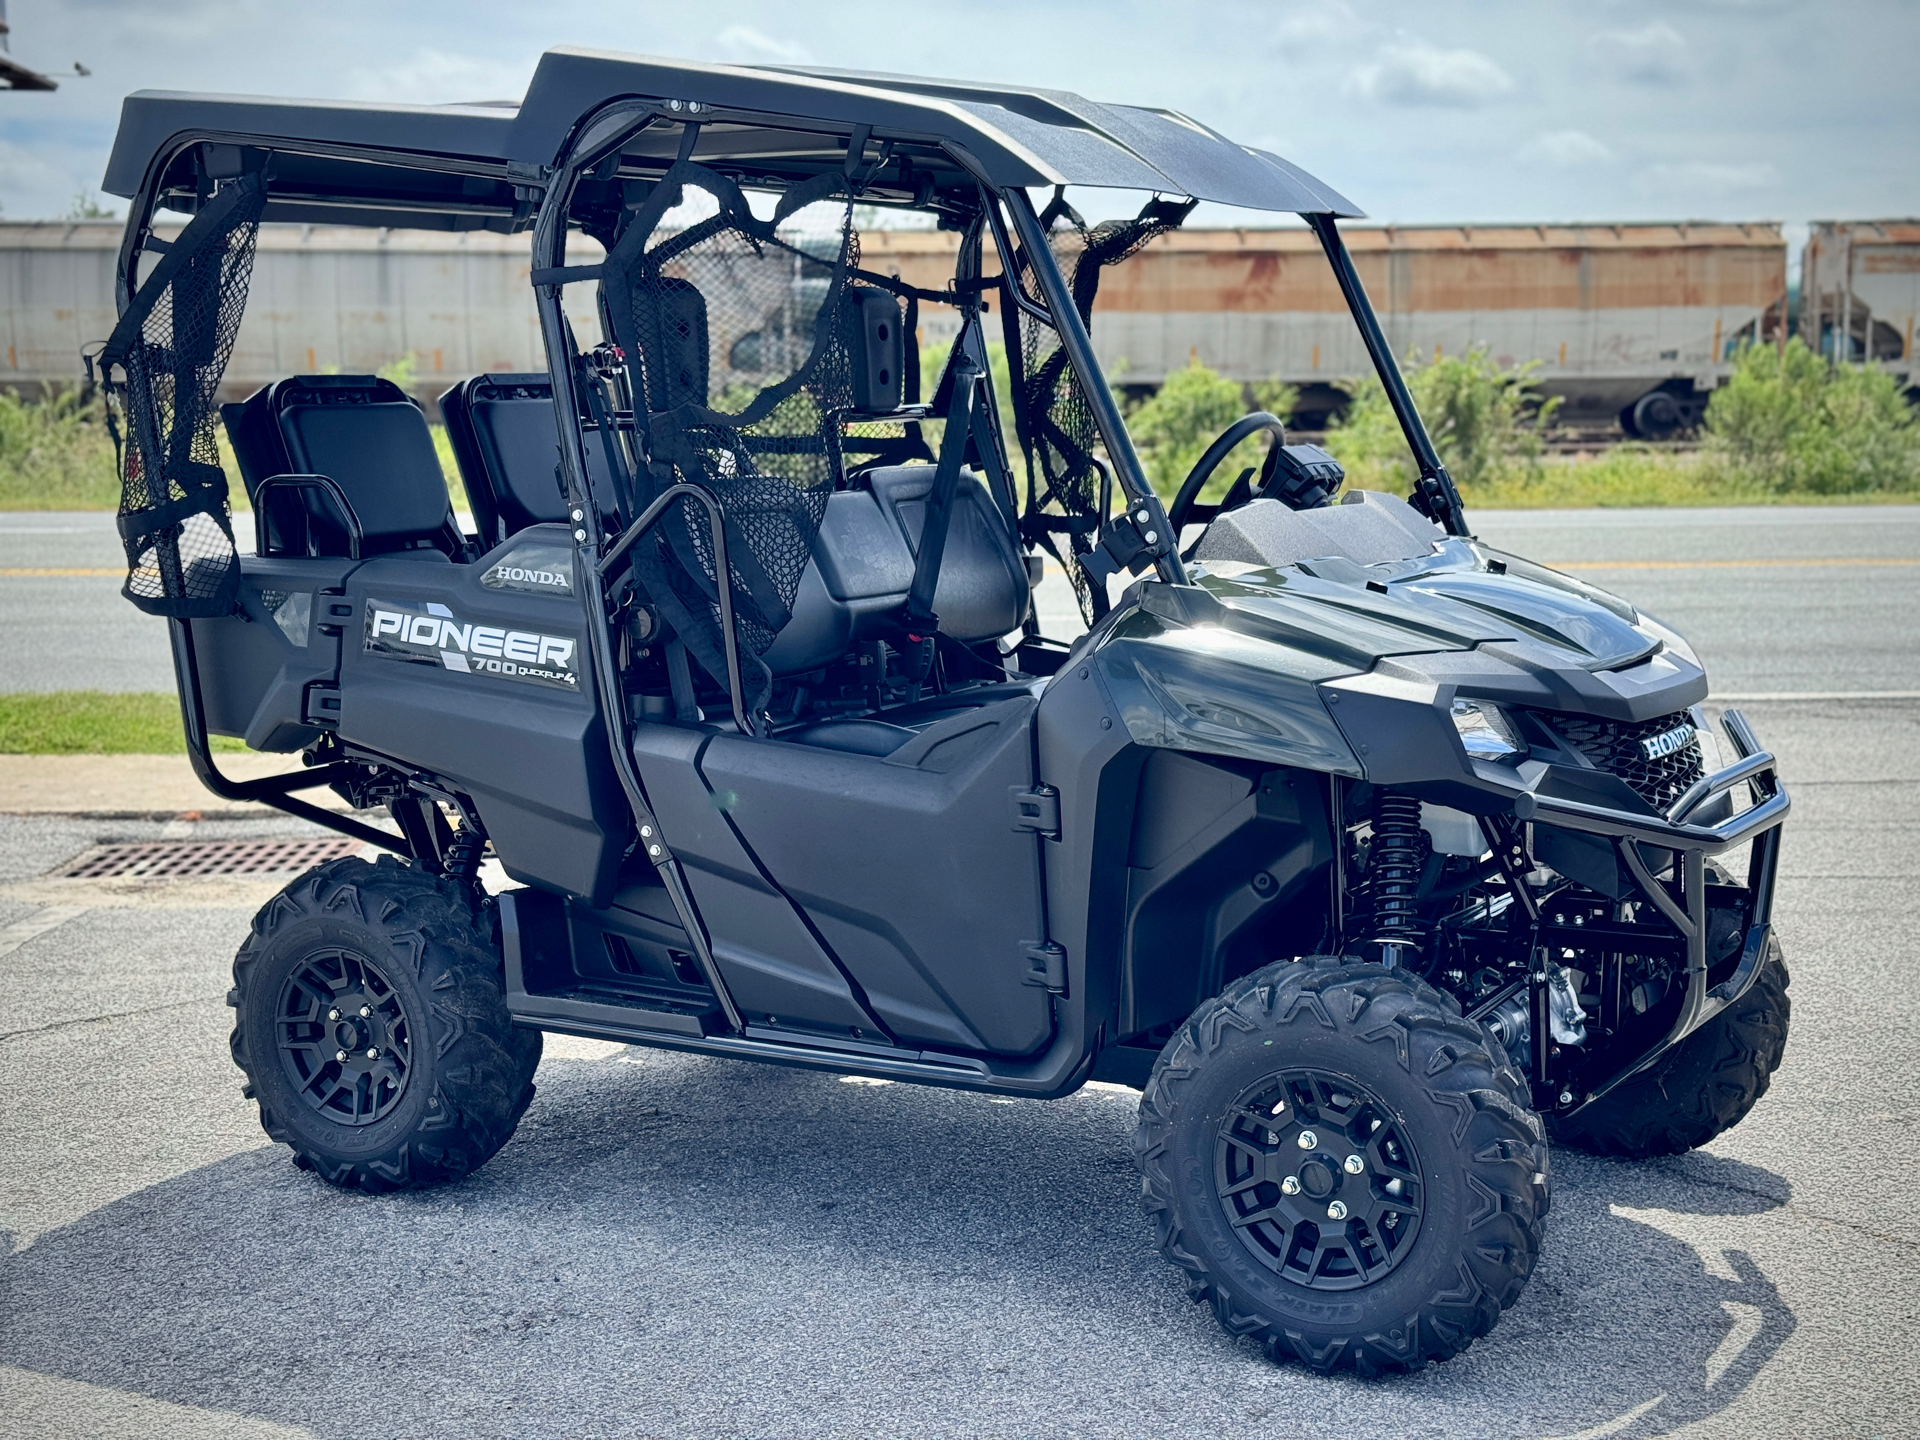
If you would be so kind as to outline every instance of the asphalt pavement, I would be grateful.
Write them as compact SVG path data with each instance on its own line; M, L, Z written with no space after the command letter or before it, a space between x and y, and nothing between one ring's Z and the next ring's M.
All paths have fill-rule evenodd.
M1628 596L1687 635L1702 655L1718 689L1735 693L1823 693L1857 689L1920 691L1913 637L1920 633L1920 506L1795 507L1688 510L1489 511L1470 515L1478 533L1491 544L1548 564L1563 564L1583 579ZM0 691L82 689L165 691L173 684L164 623L136 611L118 595L124 562L112 516L102 513L0 513ZM1068 638L1081 628L1074 597L1063 576L1051 569L1038 600L1045 633ZM242 516L242 548L251 542Z
M1920 1211L1911 1203L1920 1047L1909 913L1920 887L1920 681L1920 510L1811 510L1477 516L1486 538L1630 595L1692 635L1724 694L1856 697L1740 701L1794 790L1777 918L1794 976L1792 1039L1771 1091L1743 1124L1692 1156L1635 1164L1555 1152L1555 1205L1539 1270L1499 1327L1457 1360L1399 1380L1320 1379L1267 1361L1220 1330L1154 1250L1126 1147L1136 1095L1096 1086L1058 1103L1020 1102L550 1038L535 1100L514 1140L478 1175L439 1191L373 1198L330 1191L264 1140L225 1052L227 966L270 882L162 882L118 891L45 876L100 841L299 829L290 823L0 817L0 1435L952 1437L1089 1436L1906 1436L1920 1433L1911 1361L1920 1298ZM74 581L49 604L143 633L107 579L0 575L0 621L19 623L23 582ZM99 535L62 517L4 517L0 529L79 529L26 542L82 558ZM45 662L8 644L15 684ZM0 568L52 568L6 548Z

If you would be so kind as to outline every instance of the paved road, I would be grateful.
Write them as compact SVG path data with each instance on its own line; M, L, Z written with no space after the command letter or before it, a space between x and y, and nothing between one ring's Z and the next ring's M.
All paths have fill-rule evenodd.
M0 1352L0 1434L851 1436L1223 1436L1913 1435L1920 1220L1911 1199L1919 1042L1909 917L1920 854L1920 705L1751 705L1762 734L1786 756L1797 799L1779 907L1795 977L1793 1042L1771 1092L1746 1123L1700 1154L1642 1165L1556 1154L1556 1204L1541 1268L1502 1326L1458 1360L1403 1381L1322 1380L1270 1364L1220 1331L1153 1251L1126 1151L1133 1094L1093 1087L1061 1103L1016 1102L556 1040L518 1136L487 1169L458 1186L423 1195L360 1198L329 1191L264 1142L225 1054L225 968L249 917L243 904L166 904L89 908L0 957L0 1232ZM96 840L159 834L155 825L0 819L0 949L64 899L33 878Z
M1794 1028L1785 1066L1751 1118L1702 1153L1638 1165L1556 1154L1556 1205L1540 1270L1497 1331L1455 1362L1394 1382L1325 1381L1267 1363L1216 1328L1153 1250L1126 1152L1134 1095L1095 1087L1060 1103L1017 1102L554 1040L520 1134L480 1175L424 1196L356 1197L329 1191L264 1142L225 1053L227 968L258 895L173 885L130 897L39 878L98 840L248 832L252 825L0 819L0 1435L107 1435L1166 1436L1895 1436L1920 1434L1912 1353L1920 1315L1920 1213L1911 1200L1920 1036L1910 915L1920 866L1920 701L1761 701L1744 705L1795 788L1778 917L1794 973ZM1592 573L1693 631L1728 691L1920 689L1861 646L1851 604L1914 605L1916 567L1833 566L1831 607L1811 589L1810 567L1717 568L1727 586L1797 586L1795 604L1742 608L1661 568ZM1485 517L1488 539L1568 560L1899 558L1915 555L1920 512L1777 512L1702 518L1679 532L1626 514ZM1784 637L1805 637L1805 668L1784 676L1754 660ZM1884 634L1888 654L1911 667L1920 628Z
M1471 517L1484 539L1531 558L1569 564L1582 578L1632 598L1688 635L1704 657L1718 689L1738 694L1851 690L1920 690L1913 635L1920 634L1920 506L1639 511L1487 511ZM173 686L163 624L140 614L118 596L119 545L108 514L0 514L0 623L7 638L0 665L0 691L57 689L166 690ZM1081 628L1065 578L1054 573L1041 590L1041 614L1048 633L1067 636Z
M1472 516L1482 538L1507 550L1564 566L1583 579L1627 597L1690 637L1721 694L1920 690L1920 505L1691 510L1489 511Z

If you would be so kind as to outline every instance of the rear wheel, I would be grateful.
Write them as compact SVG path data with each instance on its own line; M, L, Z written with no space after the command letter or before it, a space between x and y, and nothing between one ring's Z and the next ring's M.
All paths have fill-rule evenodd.
M1258 1336L1272 1356L1292 1358L1317 1371L1399 1372L1450 1357L1487 1332L1519 1294L1536 1260L1548 1199L1547 1146L1520 1077L1448 998L1403 972L1325 957L1266 967L1202 1006L1175 1035L1156 1064L1143 1096L1134 1148L1161 1249L1230 1333Z
M1776 944L1746 996L1695 1031L1651 1067L1570 1116L1550 1121L1554 1141L1598 1154L1635 1157L1678 1154L1698 1147L1740 1121L1766 1092L1783 1056L1790 1021L1789 974Z
M376 865L352 858L330 862L302 875L261 909L234 963L232 1051L269 1136L292 1147L296 1163L339 1187L372 1190L421 1187L461 1177L488 1160L509 1138L533 1094L532 1077L542 1052L540 1032L515 1028L505 1008L500 959L488 908L460 884L383 857Z

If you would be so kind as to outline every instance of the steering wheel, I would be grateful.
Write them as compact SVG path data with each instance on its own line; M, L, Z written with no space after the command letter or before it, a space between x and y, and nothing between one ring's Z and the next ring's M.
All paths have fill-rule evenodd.
M1272 413L1262 411L1250 413L1234 423L1215 440L1199 459L1181 486L1167 513L1175 538L1194 515L1198 495L1217 467L1234 448L1251 436L1265 430L1272 432L1276 441L1270 448L1260 476L1262 485L1270 478L1281 446L1285 444L1284 423ZM1235 497L1230 495L1221 507L1201 507L1209 512L1204 518L1210 519L1222 509L1229 508Z

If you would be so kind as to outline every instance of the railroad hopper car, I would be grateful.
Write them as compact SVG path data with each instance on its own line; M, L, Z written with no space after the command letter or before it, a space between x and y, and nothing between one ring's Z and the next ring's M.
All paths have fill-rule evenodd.
M428 406L454 382L479 372L526 372L544 368L545 360L529 282L529 237L476 231L387 230L345 225L268 224L260 227L250 300L221 388L222 399L237 400L288 374L372 373L411 355L413 391ZM0 383L16 387L81 378L83 348L102 343L117 322L113 279L125 223L110 221L0 223ZM599 334L591 302L573 299L569 316L587 335ZM162 239L175 237L186 222L169 218L154 227ZM582 237L582 254L595 247Z
M1426 359L1484 343L1502 364L1536 361L1542 391L1563 397L1562 416L1592 420L1617 416L1629 432L1660 436L1694 422L1743 339L1776 338L1786 296L1786 247L1778 224L1702 224L1350 227L1348 245L1396 353ZM1193 358L1232 378L1251 381L1277 377L1302 387L1303 420L1327 413L1343 399L1338 382L1367 371L1367 360L1311 233L1302 228L1179 230L1156 239L1104 287L1092 329L1102 361L1123 386L1154 387ZM862 236L869 264L895 258L906 273L950 265L952 236L896 234Z
M1893 372L1909 389L1920 382L1914 359L1916 316L1920 314L1920 218L1848 222L1825 221L1813 223L1803 254L1799 332L1809 345L1826 355L1838 354L1837 337L1846 335L1845 357L1857 363L1869 359Z
M1542 391L1563 397L1562 417L1592 421L1617 416L1630 433L1663 435L1695 421L1742 339L1775 338L1786 292L1786 246L1775 224L1353 227L1349 247L1397 354L1427 358L1484 343L1502 364L1536 361ZM254 292L222 392L235 399L286 373L371 372L411 353L416 394L425 404L465 374L538 368L537 328L527 286L527 238L479 232L395 232L342 226L263 225ZM1313 427L1342 402L1341 381L1365 372L1368 363L1311 233L1301 228L1177 231L1156 240L1103 289L1093 338L1117 384L1148 390L1193 358L1237 380L1280 378L1302 387L1297 421ZM76 377L80 347L112 329L115 223L0 224L0 293L6 300L3 384ZM952 274L957 237L943 232L867 229L861 239L866 264L922 285ZM580 304L575 326L597 333L590 308ZM943 338L923 319L922 341Z

